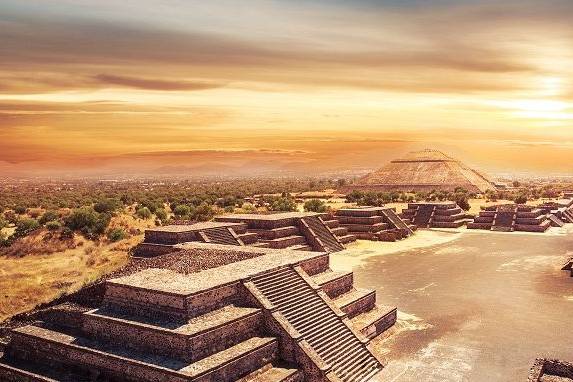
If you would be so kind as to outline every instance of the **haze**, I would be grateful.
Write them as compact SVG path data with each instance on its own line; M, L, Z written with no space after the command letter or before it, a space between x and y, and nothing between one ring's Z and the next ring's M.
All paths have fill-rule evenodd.
M573 1L246 1L98 1L80 0L34 1L2 0L0 6L0 173L22 176L75 174L192 173L223 173L292 172L301 174L374 168L405 151L428 146L445 150L484 170L489 172L514 171L541 174L570 172L573 155Z

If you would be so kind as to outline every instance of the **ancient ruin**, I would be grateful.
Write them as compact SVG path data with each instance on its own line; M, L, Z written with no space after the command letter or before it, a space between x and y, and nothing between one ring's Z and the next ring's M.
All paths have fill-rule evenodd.
M458 228L464 225L468 220L465 212L454 202L422 202L420 203L409 203L407 209L402 210L401 216L404 220L413 224L419 228Z
M369 345L371 340L393 325L396 319L396 308L377 305L375 291L354 288L352 272L335 272L329 269L329 253L188 242L183 249L151 258L137 259L117 276L102 282L103 296L97 303L71 309L54 309L51 315L43 315L45 319L12 329L11 339L0 359L0 380L5 381L123 381L138 382L177 381L306 382L367 381L384 367ZM207 265L220 262L224 264L213 268ZM204 270L192 274L198 267Z
M416 227L406 222L397 214L393 208L383 207L356 207L352 208L340 208L333 216L347 231L359 239L389 241L396 241L407 237L413 234Z
M568 362L540 358L536 360L529 373L528 382L569 382L573 381L573 364Z
M464 164L439 151L427 149L420 151L411 152L402 158L394 160L384 166L378 170L361 178L352 185L345 187L345 191L356 190L381 191L429 192L433 190L442 191L453 191L457 188L462 188L471 192L480 193L495 189L494 184L484 175L468 167Z
M343 244L356 240L356 236L348 234L348 229L339 226L339 221L330 218L328 214L288 212L271 214L240 214L220 216L215 218L216 222L210 222L157 227L146 231L144 242L137 247L135 253L140 256L151 256L172 251L174 247L187 242L199 242L241 246L245 245L264 248L335 252L345 249Z
M536 206L540 209L546 214L552 226L558 227L562 227L566 223L573 223L573 199L560 199L555 201L549 202L545 202Z
M506 232L520 231L533 232L544 232L552 225L546 214L539 208L531 206L515 204L502 204L500 205L483 207L478 216L471 222L467 225L469 229L481 229Z

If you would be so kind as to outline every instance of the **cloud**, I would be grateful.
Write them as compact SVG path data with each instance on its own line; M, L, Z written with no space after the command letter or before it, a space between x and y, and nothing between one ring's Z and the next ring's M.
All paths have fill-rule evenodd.
M99 74L93 77L99 82L105 84L124 86L129 87L148 90L177 91L204 90L217 88L223 86L222 84L206 82L178 81L158 79L141 78L135 77L123 76L104 74Z

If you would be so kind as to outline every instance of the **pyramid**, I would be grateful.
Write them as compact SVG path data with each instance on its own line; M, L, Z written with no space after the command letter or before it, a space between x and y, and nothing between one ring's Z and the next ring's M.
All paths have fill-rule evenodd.
M416 191L426 192L434 190L449 191L454 191L457 187L461 187L471 192L482 192L495 189L493 184L488 178L457 160L452 158L440 151L431 149L411 152L402 158L394 160L377 170L359 179L347 189L351 190L380 191Z

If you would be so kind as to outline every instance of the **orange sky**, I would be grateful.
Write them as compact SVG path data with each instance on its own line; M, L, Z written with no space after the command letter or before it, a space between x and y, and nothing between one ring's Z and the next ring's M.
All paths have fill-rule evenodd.
M230 173L294 171L300 173L374 168L409 149L438 147L488 172L503 173L514 171L542 174L571 173L573 168L573 7L572 1L338 1L251 1L248 6L238 1L105 1L85 0L31 1L6 0L0 6L0 173L15 175L135 173L159 174L163 171L203 172L213 163Z

